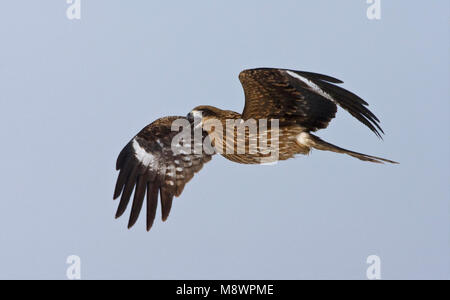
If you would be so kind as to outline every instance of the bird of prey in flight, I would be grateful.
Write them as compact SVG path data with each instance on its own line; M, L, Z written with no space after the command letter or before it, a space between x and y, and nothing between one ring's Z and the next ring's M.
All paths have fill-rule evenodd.
M367 108L368 104L358 96L336 85L344 82L332 77L310 72L271 68L259 68L242 71L238 76L245 93L245 104L242 114L209 106L198 106L185 116L172 116L160 118L144 128L129 142L119 154L115 168L120 171L114 191L114 199L121 197L115 218L120 217L125 211L134 192L128 228L132 227L138 219L145 197L146 203L147 231L151 228L155 217L159 195L163 222L168 218L174 196L179 197L186 183L217 153L234 162L245 164L253 164L264 163L264 158L273 157L265 162L272 162L291 158L298 154L307 154L314 149L346 154L364 161L379 163L397 163L390 160L344 149L327 142L311 133L326 128L337 112L338 105L366 126L380 138L383 131L380 126L378 118ZM276 146L276 155L271 155L258 142L261 136L270 137L270 146ZM236 128L243 123L247 125L239 136ZM239 139L244 141L241 151L236 151ZM216 121L215 126L207 126L208 121ZM173 126L174 122L182 122L185 126ZM252 124L256 126L256 133L249 128ZM237 121L230 129L228 122ZM183 130L188 133L179 138ZM246 122L255 119L254 123ZM260 120L267 120L265 124ZM266 125L271 121L271 126ZM219 130L220 125L224 126Z

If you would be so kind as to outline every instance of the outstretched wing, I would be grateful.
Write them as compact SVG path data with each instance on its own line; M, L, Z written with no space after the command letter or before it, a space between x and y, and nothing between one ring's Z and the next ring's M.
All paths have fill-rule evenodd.
M335 115L338 105L346 110L353 116L372 130L377 136L381 137L382 130L377 117L367 109L367 103L356 95L335 85L344 82L329 76L307 72L282 69L264 68L243 70L239 76L245 95L245 107L242 115L244 119L279 119L281 123L295 123L311 131L326 128L331 120Z
M188 120L184 117L173 116L159 119L142 129L124 148L119 155L116 164L116 169L120 171L115 188L114 199L121 197L115 218L120 217L126 210L134 188L134 196L128 225L130 229L136 222L143 205L145 194L147 201L147 231L151 228L155 217L159 193L160 196L161 208L163 221L167 220L172 204L173 197L181 194L185 185L203 166L207 162L211 160L211 155L204 152L203 148L196 148L202 150L195 152L195 143L202 143L204 136L197 141L194 137L193 131ZM176 120L180 120L189 126L184 130L191 134L182 139L173 139L179 137L184 127L177 128L179 131L171 131L172 123Z

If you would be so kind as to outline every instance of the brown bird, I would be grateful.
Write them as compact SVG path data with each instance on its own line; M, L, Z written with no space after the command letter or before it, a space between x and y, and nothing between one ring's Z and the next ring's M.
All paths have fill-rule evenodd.
M271 163L291 158L298 154L308 154L312 148L346 154L364 161L379 163L397 163L390 160L347 150L324 141L310 132L326 128L337 112L337 105L344 109L374 132L379 138L383 132L377 117L367 109L368 104L358 96L336 85L344 82L335 78L315 73L271 68L243 70L239 76L245 95L245 106L242 114L209 106L197 106L186 117L172 116L159 119L142 129L125 147L118 156L116 169L120 171L115 188L114 199L121 197L116 215L116 219L124 214L134 189L134 194L128 228L132 227L137 220L146 195L147 203L147 231L151 228L155 217L159 193L163 222L167 219L171 209L173 197L181 194L186 183L217 153L232 161L245 164Z

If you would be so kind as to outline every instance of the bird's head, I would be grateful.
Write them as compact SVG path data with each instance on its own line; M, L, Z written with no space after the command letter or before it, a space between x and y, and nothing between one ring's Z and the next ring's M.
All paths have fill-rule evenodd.
M222 110L218 108L211 106L203 105L195 107L191 112L190 111L187 115L188 120L192 123L197 127L203 126L205 124L213 124L216 120L222 123L222 126L225 126L227 119L236 119L240 118L240 114L232 111L226 110Z
M188 113L187 118L192 121L197 119L198 118L206 119L207 118L219 118L223 111L217 108L212 106L202 105L203 106L198 106L194 108L191 112Z
M198 125L205 124L206 121L210 119L220 119L223 114L224 111L212 106L202 105L203 106L198 106L196 107L190 112L187 115L188 120L193 123L198 124Z

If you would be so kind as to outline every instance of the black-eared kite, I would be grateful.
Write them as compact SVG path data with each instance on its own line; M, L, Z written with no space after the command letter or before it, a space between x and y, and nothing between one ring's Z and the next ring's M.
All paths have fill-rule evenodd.
M147 201L146 209L147 231L151 228L155 217L159 194L163 222L169 216L174 196L179 197L186 183L217 153L234 162L245 164L271 163L291 158L298 154L308 154L312 148L346 154L364 161L379 163L397 163L390 160L347 150L326 142L310 132L326 128L337 112L338 105L366 126L380 138L383 131L379 124L379 120L367 107L368 103L356 95L336 85L344 82L333 77L309 72L270 68L243 70L238 76L245 93L245 104L242 114L209 106L198 106L185 116L170 116L159 119L142 129L125 147L119 154L115 168L120 171L115 188L114 199L121 197L115 218L120 217L125 211L134 192L128 228L132 227L138 219L145 197ZM238 133L239 124L244 124L244 130ZM266 137L266 145L261 145L262 137ZM238 149L239 140L244 146ZM254 124L255 130L250 129ZM175 121L180 123L174 126Z

